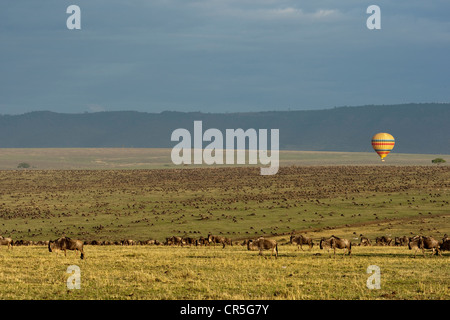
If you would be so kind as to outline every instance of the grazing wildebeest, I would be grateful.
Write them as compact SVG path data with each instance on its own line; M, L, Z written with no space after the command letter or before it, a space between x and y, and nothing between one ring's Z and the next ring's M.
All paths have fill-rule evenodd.
M371 242L370 239L366 237L361 234L360 235L360 246L371 246Z
M56 240L52 241L52 240L49 241L48 246L49 252L53 252L55 250L63 250L66 257L66 251L69 250L74 250L76 255L79 250L81 254L80 258L84 260L83 241L79 240L71 239L67 237L61 237Z
M304 244L308 245L310 249L308 250L312 250L313 245L313 241L311 238L301 235L298 236L292 235L290 237L290 243L292 244L296 243L299 250L299 248L303 250L302 245L303 244Z
M409 238L406 236L404 236L400 238L401 244L403 246L407 246L408 242L409 242Z
M182 238L183 237L177 236L173 236L170 238L172 242L173 243L171 244L178 245L182 246L184 242Z
M447 235L446 233L443 238L439 244L440 244L440 247L441 251L450 251L450 239Z
M334 254L335 256L336 249L344 249L344 255L346 254L345 250L346 248L350 257L351 253L351 242L347 239L340 238L333 235L331 237L327 239L323 238L321 239L320 244L320 249L325 249L323 248L329 247L333 249L334 250Z
M276 258L277 258L278 254L278 249L277 242L274 240L266 239L262 237L261 237L256 240L249 240L247 243L247 249L250 250L259 250L259 255L263 256L263 250L271 250L271 257L274 253Z
M225 246L227 242L225 237L212 235L213 234L208 234L208 241L209 243L213 243L215 248L215 244L221 244L223 245L222 249L226 247Z
M122 240L121 244L124 246L126 245L130 246L135 245L135 244L134 240L128 239L124 239L126 240Z
M416 236L409 238L408 245L409 250L411 250L415 249L414 258L416 255L416 253L419 248L419 246L420 236L416 235Z
M2 236L0 236L0 245L6 245L9 247L7 248L9 251L10 247L12 249L14 243L13 242L12 238L5 238Z
M414 253L414 257L416 257L416 254L419 249L422 249L422 252L425 257L425 249L431 249L432 251L432 256L436 251L442 256L439 249L440 245L438 241L431 237L428 237L416 235L415 237L409 238L408 247L411 250L415 249Z
M233 246L232 239L230 238L225 238L225 243L228 245Z
M182 238L182 237L177 236L173 236L169 238L166 238L164 245L180 245L182 246L185 242Z
M430 255L434 255L436 251L441 257L442 255L439 248L439 242L432 237L430 236L421 236L419 239L419 248L422 249L423 254L425 257L425 249L430 249L432 250L432 254Z
M396 246L400 246L407 245L409 241L409 238L405 236L401 237L395 237L394 244Z
M15 241L14 244L16 246L27 246L32 245L32 241L20 239L20 240Z
M381 237L376 237L376 243L377 245L381 245L385 246L385 245L389 246L391 243L392 242L392 238L386 237L387 236L383 236Z
M197 244L196 243L196 239L195 239L191 237L185 237L183 238L182 239L182 244L193 245Z
M174 236L170 239L172 239L172 242L173 244L182 246L184 242L182 238L183 237L178 236Z
M197 240L196 245L209 245L209 243L208 239L207 239L202 236L199 236L201 237Z
M328 238L328 239L324 237L322 237L319 243L319 248L322 249L327 249L328 252L330 248L331 250L331 238Z

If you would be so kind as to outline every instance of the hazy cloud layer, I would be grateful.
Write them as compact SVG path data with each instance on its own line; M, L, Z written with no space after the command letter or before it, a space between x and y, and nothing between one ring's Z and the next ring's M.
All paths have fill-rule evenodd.
M36 110L47 110L72 113L117 110L133 110L155 112L166 110L220 112L328 108L333 106L437 101L450 101L449 59L450 53L450 3L446 1L403 0L366 2L358 0L324 1L220 0L189 1L99 0L53 1L9 0L0 3L0 113L16 114ZM66 25L66 9L71 3L81 7L81 30L67 30ZM381 30L368 30L366 9L372 3L381 7Z

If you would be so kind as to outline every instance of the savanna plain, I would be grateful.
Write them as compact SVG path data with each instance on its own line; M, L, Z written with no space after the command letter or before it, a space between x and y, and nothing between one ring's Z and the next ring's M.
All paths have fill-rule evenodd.
M442 251L442 256L420 251L416 254L406 246L375 245L375 238L425 235L440 240L450 231L450 166L392 165L370 165L282 166L275 176L260 176L258 168L249 167L116 170L0 170L0 230L2 236L12 238L17 244L11 249L0 246L0 259L3 266L0 270L0 299L309 299L433 299L446 300L450 298L449 251ZM71 250L67 254L51 252L42 242L64 236L85 241L85 260ZM233 242L224 248L220 245L164 245L165 239L174 236L195 238L206 237L209 233L229 238ZM257 251L249 251L243 242L262 236L278 241L278 257L271 256L268 250L260 257ZM352 243L352 254L318 248L319 239L332 235L349 239ZM380 268L381 289L368 289L366 269L372 264ZM65 271L72 265L80 266L81 289L68 289L66 282L71 275ZM309 236L315 241L312 249L305 246L301 249L289 242L291 234ZM359 246L362 234L372 240L372 246ZM124 239L132 239L136 245L119 245ZM154 239L161 244L143 244Z

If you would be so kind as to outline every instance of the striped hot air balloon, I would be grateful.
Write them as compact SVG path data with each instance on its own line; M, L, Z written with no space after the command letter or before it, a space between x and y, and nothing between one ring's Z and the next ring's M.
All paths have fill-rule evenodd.
M390 152L393 149L395 144L395 140L393 136L387 133L378 133L373 136L372 141L372 146L373 148L377 153L380 157L382 161L386 161L384 159Z

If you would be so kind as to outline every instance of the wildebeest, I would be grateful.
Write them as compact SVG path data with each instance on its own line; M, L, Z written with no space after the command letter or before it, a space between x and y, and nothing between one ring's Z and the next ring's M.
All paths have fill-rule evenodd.
M360 235L360 246L371 246L371 242L370 239L366 237L361 234Z
M6 245L9 247L7 248L9 251L10 247L12 249L14 243L13 242L12 238L5 238L2 236L0 236L0 245Z
M415 249L414 257L415 255L416 257L416 253L419 248L419 246L420 236L416 235L416 236L409 238L408 242L408 246L409 250L411 250Z
M230 238L225 238L225 243L228 245L233 246L232 239Z
M312 249L313 245L313 241L311 238L301 235L298 236L292 235L290 237L290 243L292 244L296 243L298 247L298 250L300 247L303 251L302 244L305 244L309 246L310 250Z
M441 251L450 251L450 238L446 235L444 235L444 236L440 243L439 243Z
M55 250L63 250L66 257L66 251L69 250L74 250L76 255L78 250L81 253L80 258L84 260L83 241L79 240L71 239L67 237L61 237L56 240L52 241L52 240L49 241L48 246L49 252L53 252Z
M430 236L421 236L419 239L419 248L422 249L423 254L425 255L425 249L431 249L432 251L432 255L434 255L436 251L441 257L442 255L439 248L439 242L432 237Z
M150 239L151 240L146 240L141 242L141 245L154 245L156 244L156 240Z
M125 245L130 246L135 245L135 244L134 240L128 239L124 239L126 240L122 240L121 243L124 247Z
M227 243L227 239L225 237L212 235L213 234L208 234L208 241L209 243L213 243L215 247L216 242L217 244L221 244L223 245L222 249L226 247L225 246Z
M325 249L329 250L331 247L331 238L328 238L328 239L324 237L322 237L319 243L319 248L321 249Z
M394 245L396 246L400 246L407 245L409 241L408 237L404 236L402 237L395 237L394 240Z
M250 250L259 250L259 255L263 256L263 250L271 250L271 257L274 253L275 255L276 259L278 255L278 248L276 240L266 239L262 237L261 237L256 240L249 240L247 243L247 249Z
M383 246L387 245L387 246L391 245L392 240L393 239L385 236L381 236L383 237L376 237L376 244L379 245L383 245Z
M191 245L196 245L196 239L195 239L191 237L186 237L182 238L182 244Z
M197 240L196 245L209 245L209 243L208 239L207 239L202 236L199 236L201 237Z
M168 245L180 245L182 246L184 241L183 241L182 237L177 236L173 236L169 238L166 238L166 242L163 244Z
M165 240L164 245L172 245L173 243L172 244L172 239L168 237L166 237L166 242Z
M33 245L33 241L29 240L25 240L21 239L20 240L14 241L14 246L26 246Z
M351 242L347 239L340 238L333 235L328 239L322 238L319 245L321 250L327 247L333 248L334 252L334 256L336 252L336 248L339 249L344 249L344 255L346 254L345 250L346 248L350 257L351 253Z
M409 239L408 247L410 250L414 249L414 257L416 257L416 254L419 249L421 249L424 256L425 256L425 249L431 249L432 251L432 255L434 255L436 251L438 254L442 256L441 252L440 251L440 246L439 242L432 237L422 236L415 236Z

